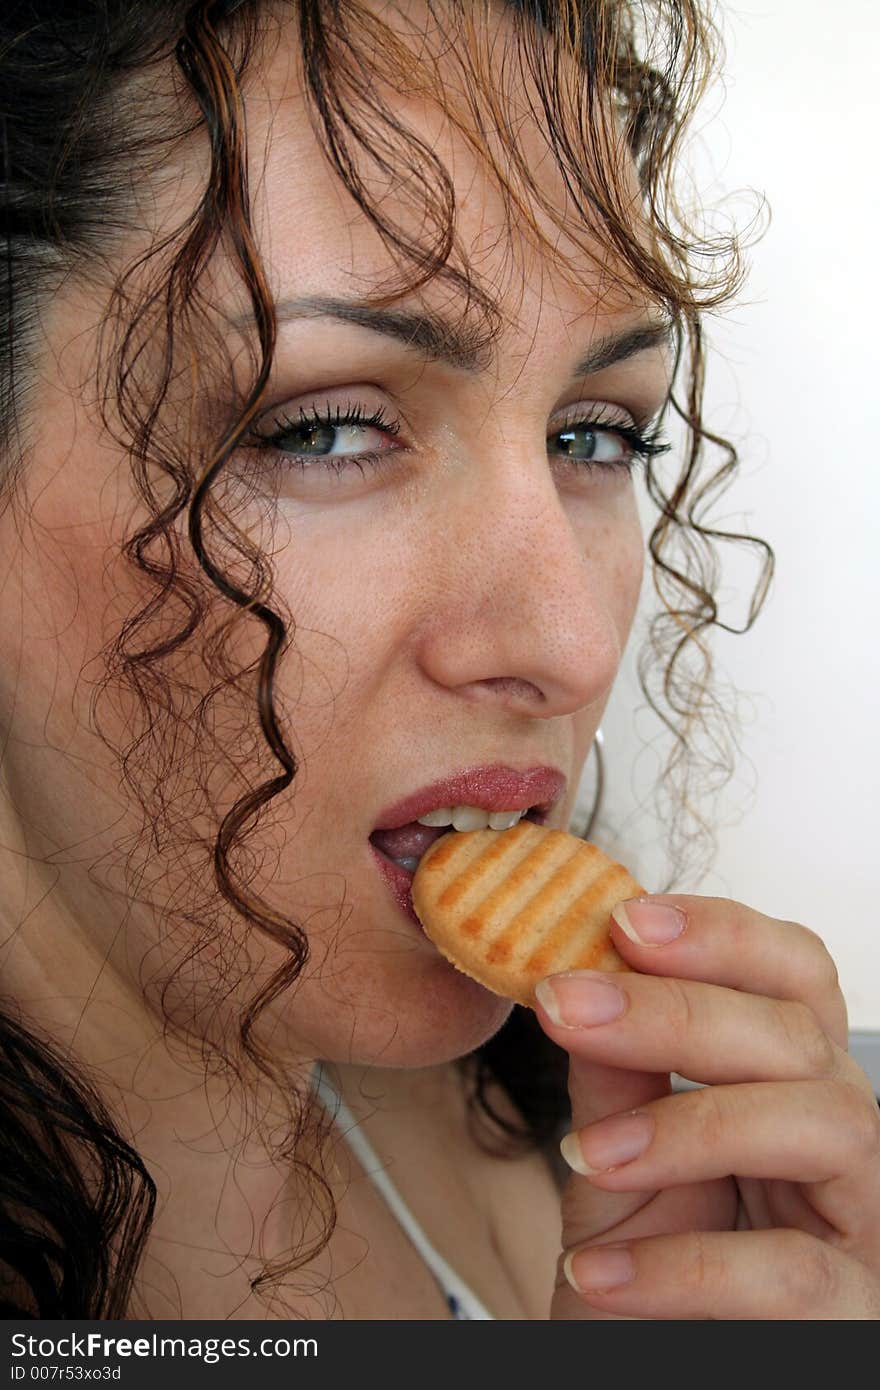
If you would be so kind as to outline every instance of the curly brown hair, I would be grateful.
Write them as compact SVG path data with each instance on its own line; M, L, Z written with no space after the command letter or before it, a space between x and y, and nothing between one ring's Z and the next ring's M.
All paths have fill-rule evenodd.
M449 170L378 96L382 85L436 102L490 172L514 224L574 276L599 239L631 287L664 309L674 324L677 348L671 408L686 428L688 444L670 479L649 459L646 489L659 514L648 541L659 608L639 670L645 697L673 738L662 781L675 813L668 819L674 878L699 836L712 835L693 810L691 789L711 766L716 778L727 713L712 695L708 630L719 626L716 542L756 545L764 555L744 630L757 618L772 576L772 550L761 540L707 525L706 511L736 473L737 451L703 425L704 315L736 294L745 270L738 236L701 234L676 192L682 135L721 55L712 14L696 0L424 0L433 33L457 70L456 101L424 50L416 63L405 35L361 0L153 0L95 0L88 6L13 0L0 15L0 97L4 281L0 296L0 508L11 505L26 463L29 372L39 342L40 308L64 276L104 272L132 221L132 188L186 142L202 151L204 174L199 196L174 229L115 277L104 326L98 378L106 423L126 452L148 521L126 538L124 552L148 594L103 654L105 671L92 703L95 729L121 692L132 697L141 718L117 753L125 783L143 812L143 833L121 848L131 893L144 895L144 870L154 857L175 865L175 901L159 905L176 947L177 979L197 960L209 984L176 1030L234 1071L251 1065L279 1089L284 1080L254 1026L268 1005L296 982L309 957L306 931L252 892L245 843L298 771L276 707L275 676L295 626L273 589L272 564L237 525L225 468L260 409L275 349L275 309L252 226L246 113L247 77L282 16L296 20L310 116L334 171L394 255L400 273L363 302L384 305L435 280L445 281L491 338L502 327L498 304L470 267L457 235L455 194ZM125 1316L153 1210L153 1184L134 1150L53 1046L11 1020L2 1027L0 1226L7 1312L45 1317ZM497 1036L462 1064L478 1106L491 1114L486 1083L500 1079L519 1106L526 1125L510 1137L542 1144L566 1117L562 1056L519 1009ZM283 963L249 1000L234 1041L197 1038L196 1017L236 974L242 920L283 948ZM218 384L230 376L222 329L206 288L206 271L220 250L229 256L253 310L253 375L244 393ZM511 95L527 76L533 109L582 225L574 228L532 174L518 142ZM314 1256L329 1240L335 1218L329 1186L297 1151L312 1114L293 1110L282 1150L310 1186L323 1221L320 1236L254 1281L267 1287ZM225 403L222 425L186 438L169 426L168 395L181 376ZM259 662L237 670L228 646L241 624L266 628ZM197 643L212 686L193 693L176 665ZM400 188L406 215L397 220L369 191L376 173ZM510 20L501 59L486 19ZM547 225L573 240L570 260L548 238ZM173 100L155 101L171 59ZM174 772L183 765L195 775L186 797ZM206 815L216 830L209 840L192 830ZM233 804L218 808L217 769ZM241 731L230 737L228 706L238 711ZM167 1001L171 980L148 982Z

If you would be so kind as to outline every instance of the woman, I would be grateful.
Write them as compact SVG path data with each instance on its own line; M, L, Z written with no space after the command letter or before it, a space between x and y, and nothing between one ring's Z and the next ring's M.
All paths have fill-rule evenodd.
M648 545L667 620L657 628L683 805L682 755L706 721L705 680L683 661L715 620L709 538L694 509L735 463L704 477L700 312L731 294L741 273L735 247L698 240L677 214L672 173L680 128L710 69L712 26L691 0L643 5L409 0L405 3L103 3L80 7L32 0L3 14L5 300L0 694L4 738L0 811L3 953L3 1293L7 1315L167 1318L868 1318L880 1316L880 1169L876 1107L867 1080L846 1055L846 1013L827 952L810 929L723 900L667 894L624 905L611 930L633 973L614 979L585 973L544 982L533 1018L441 960L412 917L407 889L437 809L536 815L564 827L633 621L645 561L632 476L640 465L662 514ZM689 443L666 492L652 460L676 371ZM569 1124L559 1078L570 1059L570 1174L559 1187L541 1144ZM670 1070L709 1084L672 1096Z

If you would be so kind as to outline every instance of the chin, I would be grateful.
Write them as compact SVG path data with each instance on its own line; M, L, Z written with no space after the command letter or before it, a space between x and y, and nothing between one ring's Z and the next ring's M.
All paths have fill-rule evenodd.
M380 959L364 960L352 979L335 972L333 978L304 982L297 998L299 1021L290 1020L298 1033L299 1051L336 1063L395 1068L423 1068L447 1063L470 1053L499 1031L514 1007L513 1002L494 994L438 956L413 962L407 971L385 972ZM307 1013L311 1026L304 1022Z
M416 996L400 1004L398 1010L398 1031L383 1060L377 1056L375 1065L424 1067L443 1064L467 1055L497 1033L513 1011L513 1002L490 991L443 961L443 966ZM392 1060L391 1053L399 1050L399 1060Z

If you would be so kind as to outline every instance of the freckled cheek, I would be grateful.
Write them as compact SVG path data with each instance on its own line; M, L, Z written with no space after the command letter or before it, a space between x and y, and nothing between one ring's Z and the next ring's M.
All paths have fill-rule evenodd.
M645 571L645 547L640 527L632 527L620 540L612 565L612 580L616 619L624 646L635 615Z
M290 546L290 558L277 562L278 583L296 623L333 634L354 652L375 642L378 632L403 620L414 601L414 579L425 562L425 548L398 535L393 515L378 521L370 520L347 527L340 525L314 528L312 535L303 535Z
M279 561L276 572L278 590L292 618L293 640L279 670L281 687L295 697L297 730L307 742L326 737L331 720L337 737L351 720L357 720L364 701L384 678L406 638L419 602L410 562L391 539L375 545L354 534L350 536L329 535L317 543L291 547L296 559Z
M587 553L592 555L595 568L602 577L608 612L617 630L622 650L625 645L637 606L645 569L645 542L639 517L635 494L630 491L626 497L620 499L621 505L585 542Z
M608 522L597 539L595 532L588 545L594 561L594 571L600 578L602 589L601 599L608 621L615 631L621 660L630 637L646 568L644 539L634 503L626 525ZM597 706L591 705L575 716L575 731L574 766L579 776L589 756L597 721ZM573 811L575 794L573 790L568 811Z

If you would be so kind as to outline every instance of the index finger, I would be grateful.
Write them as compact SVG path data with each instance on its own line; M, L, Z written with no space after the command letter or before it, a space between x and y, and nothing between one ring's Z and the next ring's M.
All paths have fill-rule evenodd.
M612 940L624 960L639 972L701 981L778 999L798 1001L810 1007L825 1032L844 1050L848 1041L847 1011L834 961L818 934L796 922L772 918L733 900L692 895L649 895L619 904L612 912Z

